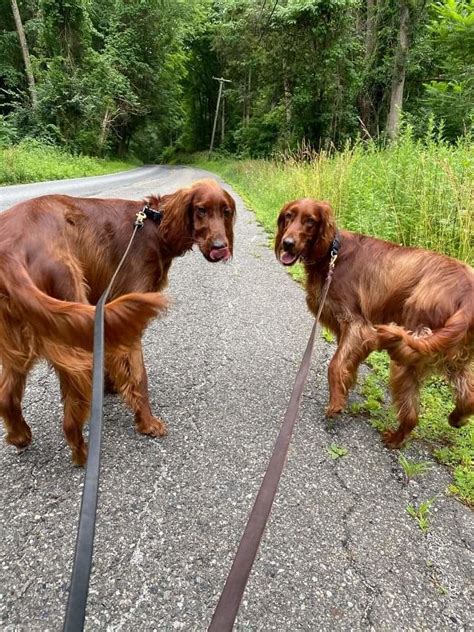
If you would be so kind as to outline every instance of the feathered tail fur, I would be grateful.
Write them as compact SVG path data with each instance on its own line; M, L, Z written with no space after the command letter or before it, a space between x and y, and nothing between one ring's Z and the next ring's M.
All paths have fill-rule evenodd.
M2 307L8 310L11 315L24 320L37 336L54 340L65 345L78 347L91 352L93 341L93 325L96 307L85 303L58 300L41 291L34 283L22 263L13 257L2 256L0 262L2 273L0 284L0 291L6 300ZM166 309L168 301L161 293L131 293L122 296L106 304L104 312L106 345L110 347L127 346L141 335L150 320Z

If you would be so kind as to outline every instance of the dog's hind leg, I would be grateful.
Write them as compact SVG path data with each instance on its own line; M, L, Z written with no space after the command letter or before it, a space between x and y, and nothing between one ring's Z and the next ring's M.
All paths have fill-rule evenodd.
M326 413L328 417L334 416L343 410L346 404L348 390L356 383L358 366L376 347L376 332L372 328L358 325L352 325L344 329L339 338L338 347L330 363L328 372L330 399Z
M414 365L409 366L401 365L391 360L390 367L390 379L393 402L396 409L399 423L399 427L395 430L388 430L383 433L383 440L386 446L390 448L399 448L403 443L409 434L418 423L419 405L419 393L420 385L423 374Z
M449 424L454 427L459 428L466 424L469 416L474 414L474 370L466 366L465 368L449 376L452 385L455 392L455 400L456 404L454 409L449 416Z
M152 414L149 401L147 376L142 353L141 344L135 346L127 352L121 352L107 354L106 363L108 373L125 402L135 412L135 423L138 432L157 437L161 437L167 434L166 426L164 422Z
M32 435L31 430L24 418L22 412L21 403L24 391L27 375L31 364L21 372L8 366L3 366L0 381L0 414L4 419L7 432L5 439L7 443L14 445L19 448L27 447L31 443Z
M84 440L83 433L83 426L88 417L90 408L91 386L91 375L89 371L75 373L71 373L63 369L55 367L59 378L64 407L64 412L63 429L67 443L69 444L72 454L72 460L75 465L84 466L87 459L87 445Z

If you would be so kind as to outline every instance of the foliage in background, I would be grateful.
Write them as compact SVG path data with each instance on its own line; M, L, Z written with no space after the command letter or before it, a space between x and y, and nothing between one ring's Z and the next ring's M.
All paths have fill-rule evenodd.
M0 30L0 119L0 135L6 136L1 128L13 124L18 131L18 139L30 137L92 155L123 154L132 151L150 161L156 160L164 148L173 144L180 133L185 115L182 103L183 80L186 74L183 40L195 21L199 21L201 8L208 4L207 0L136 0L132 2L117 0L24 0L19 3L34 69L38 96L38 106L33 108L29 98L24 70L9 0L0 0L0 14L5 17Z
M452 137L462 129L472 127L474 111L474 0L463 1L447 0L442 3L435 3L432 8L434 17L430 25L430 34L436 45L434 49L436 65L439 70L438 77L426 83L425 101L426 109L436 116L444 118L445 128L448 136Z
M265 156L286 148L294 149L303 142L315 148L343 147L348 140L384 137L390 106L398 101L417 135L430 112L438 125L444 118L443 137L453 141L472 126L473 97L474 21L473 0L270 0L18 0L34 75L38 105L33 108L10 0L0 0L0 136L8 135L11 124L17 129L17 140L30 137L93 155L134 153L145 161L158 161L178 147L190 151L207 147L213 123L218 85L213 77L224 76L233 81L226 88L216 142L225 150L242 156Z

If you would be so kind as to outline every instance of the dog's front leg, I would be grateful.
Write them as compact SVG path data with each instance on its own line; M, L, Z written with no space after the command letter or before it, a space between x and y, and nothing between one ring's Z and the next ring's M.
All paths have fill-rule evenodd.
M125 352L107 354L107 372L116 388L123 398L125 402L135 413L135 423L138 432L156 437L161 437L167 434L166 424L152 414L149 401L147 376L140 342Z
M353 386L357 378L357 371L359 364L376 348L376 332L372 328L356 323L351 323L342 330L338 343L338 347L329 365L328 373L330 396L329 404L326 410L326 416L331 417L339 413L345 408L349 389Z

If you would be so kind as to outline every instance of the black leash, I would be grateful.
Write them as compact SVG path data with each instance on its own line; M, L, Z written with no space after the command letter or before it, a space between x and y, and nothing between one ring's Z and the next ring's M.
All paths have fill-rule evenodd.
M300 401L309 370L316 332L318 328L320 317L332 279L335 263L340 246L339 236L336 237L331 245L329 270L322 292L318 310L300 367L297 374L290 399L276 443L237 551L222 593L207 632L231 632L259 546L271 509L285 463L294 426L296 422Z
M163 214L146 206L137 213L131 238L109 284L96 305L94 327L92 391L91 416L89 426L89 444L79 522L70 588L64 624L63 632L82 632L84 625L91 569L98 493L103 416L104 374L104 306L116 278L128 254L137 231L143 226L145 218L150 218L159 223Z

